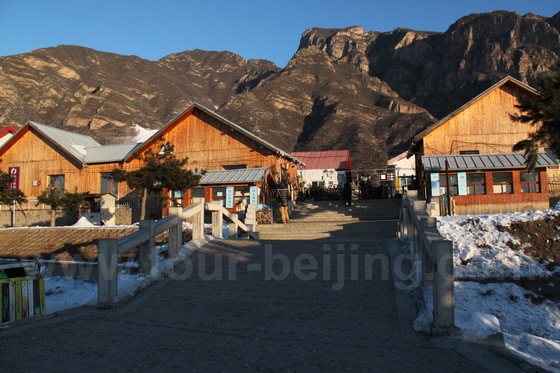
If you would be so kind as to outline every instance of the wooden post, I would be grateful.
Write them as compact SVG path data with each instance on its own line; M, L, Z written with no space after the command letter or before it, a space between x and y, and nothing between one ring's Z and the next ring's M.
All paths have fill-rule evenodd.
M117 239L98 239L98 305L112 305L117 297L117 291L118 287L117 278L117 270L118 252Z
M223 215L221 209L217 211L212 211L212 235L216 236L217 237L223 238L223 233L222 229L223 225ZM218 206L222 206L220 201L215 201L211 203L214 204Z
M139 222L140 230L147 230L149 233L149 240L138 247L139 251L139 276L145 276L150 274L155 264L155 222L152 220L143 220Z
M169 256L174 257L178 256L179 251L181 248L183 243L182 228L182 213L183 209L179 207L173 207L169 209L169 215L177 217L177 225L169 229Z
M204 237L204 206L202 206L201 210L193 216L192 240L202 240ZM193 200L193 205L197 205L201 204L204 205L204 198L199 197L195 197Z

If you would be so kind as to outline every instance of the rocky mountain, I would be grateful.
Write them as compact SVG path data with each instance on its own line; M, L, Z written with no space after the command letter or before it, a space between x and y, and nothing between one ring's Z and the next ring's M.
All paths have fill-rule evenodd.
M288 151L298 150L351 149L354 168L371 169L384 167L388 155L405 150L413 136L431 123L455 109L506 75L510 75L534 86L560 59L560 13L550 18L499 11L491 13L470 15L460 19L443 33L399 29L389 32L366 31L360 27L341 29L310 29L303 33L298 50L284 69L266 60L246 60L230 52L208 52L197 50L173 54L156 61L101 52L77 46L61 46L0 58L0 125L17 125L33 120L89 134L104 143L127 141L133 133L132 124L138 124L146 128L159 128L194 101L207 106Z

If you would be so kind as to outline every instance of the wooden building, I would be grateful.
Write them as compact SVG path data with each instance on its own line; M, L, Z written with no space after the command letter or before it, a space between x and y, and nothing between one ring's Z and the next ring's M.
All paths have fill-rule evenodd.
M69 191L87 192L91 194L112 193L122 197L130 193L125 183L116 184L106 177L108 172L116 168L131 170L142 168L144 162L138 157L150 149L156 153L162 150L162 144L173 144L174 154L179 158L189 157L187 169L205 171L209 177L214 171L260 169L250 175L261 175L258 179L238 179L231 177L222 180L214 179L212 184L201 185L206 200L220 199L213 189L226 187L243 188L253 186L259 186L258 203L267 203L270 198L268 191L282 181L295 188L297 181L296 166L302 163L294 157L236 124L198 104L193 104L143 143L108 145L101 145L90 137L30 121L0 148L0 167L6 172L11 169L16 176L19 188L29 197L36 197L49 186L56 187ZM169 196L184 205L190 205L192 191L170 191ZM197 189L194 194L203 193Z
M521 211L548 208L549 204L547 184L547 175L550 169L558 168L558 162L552 154L541 148L536 170L530 173L525 169L525 159L523 153L512 153L512 147L518 142L527 138L532 129L529 124L516 122L509 115L518 113L519 96L538 96L538 91L511 77L506 77L415 137L410 153L415 154L417 175L420 192L429 200L439 202L448 191L453 196L456 214L477 214ZM447 181L445 161L448 165L449 187Z

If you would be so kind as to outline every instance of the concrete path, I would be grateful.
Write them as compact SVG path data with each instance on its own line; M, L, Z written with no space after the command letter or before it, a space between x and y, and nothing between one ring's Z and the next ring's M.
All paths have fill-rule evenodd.
M51 319L0 332L0 365L5 372L168 371L285 371L478 372L484 369L443 344L435 344L420 337L422 344L404 337L399 325L391 276L386 273L383 257L388 258L385 240L394 236L396 221L371 222L371 229L377 236L377 240L344 244L334 237L328 240L290 241L212 241L192 257L193 266L186 264L188 278L161 281L129 303L112 310L85 309ZM221 279L210 280L205 277L213 272L221 274ZM379 253L367 270L363 262ZM351 272L354 263L358 262L358 271Z

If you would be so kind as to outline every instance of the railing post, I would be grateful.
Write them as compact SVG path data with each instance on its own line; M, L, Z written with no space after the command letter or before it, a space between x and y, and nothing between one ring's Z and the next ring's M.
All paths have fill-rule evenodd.
M237 238L238 228L238 223L237 225L238 219L238 215L236 214L232 214L232 222L228 224L229 238L230 239L235 239Z
M176 225L169 229L169 256L174 257L178 256L179 251L181 248L183 243L182 228L182 207L174 207L169 209L170 215L177 217L177 225Z
M155 264L155 222L152 220L143 220L139 222L140 230L147 230L149 233L149 240L143 244L139 245L139 275L144 276L149 275L151 271Z
M118 284L117 275L118 250L117 239L98 239L98 304L107 306L113 304L117 295Z
M202 240L204 237L204 205L201 210L193 216L193 220L192 237L193 240ZM193 198L193 205L204 204L204 198L197 197Z
M250 204L247 206L247 210L245 220L245 224L249 229L251 231L256 231L257 224L256 215L256 205L254 204Z
M434 293L433 298L434 330L435 333L448 332L454 327L454 289L453 266L453 242L445 240L434 242L435 274L433 284Z
M215 237L223 238L223 215L221 210L217 210L219 211L212 211L212 235L217 236ZM221 202L219 201L215 201L211 203L221 206Z

